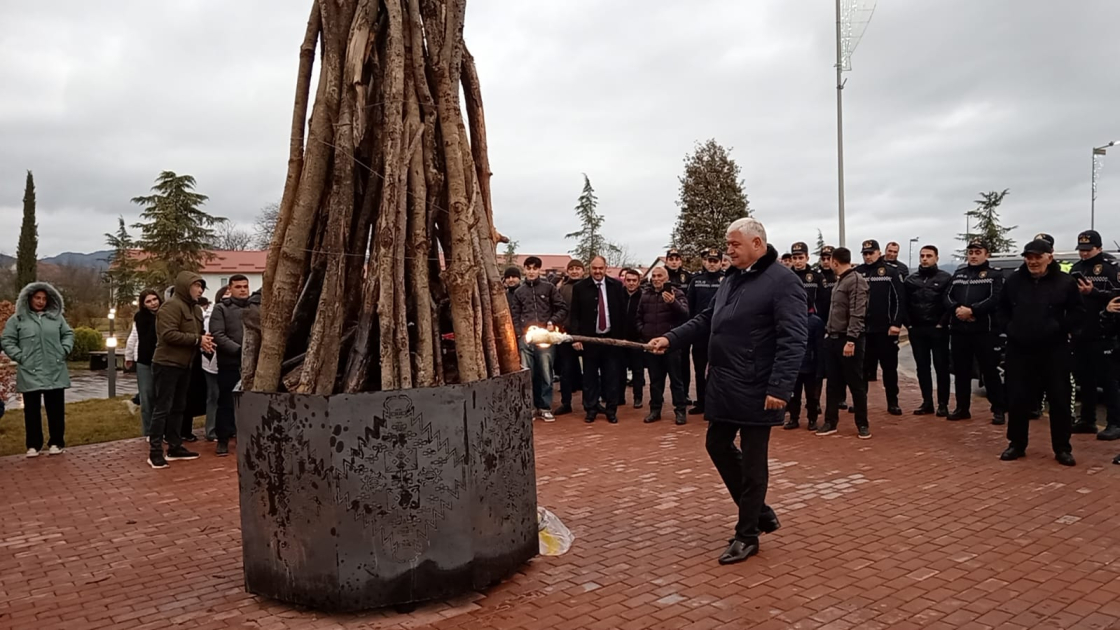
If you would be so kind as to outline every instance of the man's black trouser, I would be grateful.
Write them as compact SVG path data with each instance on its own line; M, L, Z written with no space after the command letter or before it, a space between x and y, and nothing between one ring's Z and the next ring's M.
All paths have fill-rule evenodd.
M150 452L161 452L164 438L171 449L182 445L180 431L190 385L191 369L153 363L154 401L151 427L149 436Z
M826 356L827 391L826 398L825 421L834 425L838 424L840 403L845 397L845 389L851 392L852 400L850 408L854 410L856 426L869 426L867 407L867 384L865 380L864 363L865 339L861 336L855 343L854 355L850 357L843 356L843 350L847 340L843 337L838 336L825 338L824 348Z
M215 431L218 440L222 441L231 438L236 432L235 410L233 393L240 379L240 369L219 366L218 379L218 404Z
M27 449L43 450L44 440L42 428L42 410L45 405L48 424L49 437L48 446L53 445L60 448L65 448L65 411L64 388L23 392L24 414L26 437L25 443Z
M599 400L602 399L608 417L612 417L616 414L619 397L619 384L618 373L622 364L621 352L618 348L595 344L584 344L583 349L583 407L589 416L596 413Z
M646 353L645 359L649 375L650 396L649 401L651 411L663 409L665 382L667 376L670 384L671 399L674 410L683 410L686 406L687 395L682 376L682 367L683 349L660 354Z
M705 339L692 346L692 356L695 373L696 392L695 401L698 406L704 408L706 382L707 384L708 350L708 339Z
M950 334L951 344L951 352L956 390L957 410L970 411L972 388L972 368L974 358L979 365L980 372L983 377L988 399L993 413L1002 413L1006 408L1004 389L999 371L998 336L992 333L968 333L954 332Z
M1072 397L1071 380L1072 358L1069 344L1063 340L1043 343L1028 347L1009 344L1007 351L1007 389L1009 405L1009 419L1007 436L1011 446L1023 450L1027 448L1030 422L1029 417L1037 399L1037 392L1045 392L1050 408L1049 419L1052 447L1055 453L1072 452L1070 441L1072 419L1071 402Z
M874 374L876 365L882 366L882 380L886 395L887 406L897 406L899 393L898 374L898 367L899 337L885 332L875 332L865 334L865 358L863 364L872 366L869 374Z
M645 351L638 349L622 349L623 362L620 372L620 402L624 401L626 388L626 374L628 368L632 374L631 383L633 397L635 401L642 398L646 383L645 372Z
M1096 407L1100 398L1097 391L1099 386L1103 394L1103 403L1106 409L1106 417L1108 426L1120 426L1120 389L1117 382L1117 372L1111 356L1105 352L1109 349L1102 340L1078 341L1073 344L1074 366L1074 376L1080 391L1081 403L1080 422L1096 425Z
M757 543L760 531L759 522L777 520L773 510L765 501L768 484L768 444L771 430L771 426L745 426L722 422L710 422L706 437L706 450L738 508L739 515L735 530L735 538L745 543ZM736 434L741 435L740 443L741 449L735 446Z
M681 348L681 367L684 389L687 399L689 395L692 381L692 376L690 362L694 345L689 344Z
M792 397L789 402L788 407L790 420L799 421L802 406L803 394L805 399L806 415L810 422L816 422L820 415L820 402L821 380L817 375L814 367L814 371L810 373L799 373L795 384Z
M580 361L580 353L575 350L571 344L560 344L557 349L557 368L560 378L561 405L571 406L573 391L582 391L582 371Z
M933 377L931 370L931 362L937 381L936 406L948 406L950 397L950 380L949 335L947 329L929 326L930 327L913 327L908 330L909 341L915 360L923 406L934 406Z

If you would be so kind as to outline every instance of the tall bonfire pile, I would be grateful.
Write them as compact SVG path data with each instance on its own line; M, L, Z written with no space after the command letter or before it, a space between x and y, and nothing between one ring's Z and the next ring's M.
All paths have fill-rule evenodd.
M462 39L466 0L315 0L300 53L286 184L268 258L259 322L247 319L243 387L257 391L285 391L319 395L430 386L484 379L520 369L516 341L496 263L495 245L504 238L494 229L483 105L475 64ZM309 123L307 119L311 78L317 47L321 66Z

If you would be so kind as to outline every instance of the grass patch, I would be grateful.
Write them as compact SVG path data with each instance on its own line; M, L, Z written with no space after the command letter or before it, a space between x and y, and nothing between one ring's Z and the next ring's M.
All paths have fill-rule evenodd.
M112 399L99 399L68 403L66 407L66 441L67 447L141 437L141 420L139 411L134 415L130 414L127 402L132 396L123 396ZM10 409L0 420L0 456L20 454L26 452L23 409ZM49 438L44 409L43 418L44 443ZM195 427L204 427L205 417L196 418Z

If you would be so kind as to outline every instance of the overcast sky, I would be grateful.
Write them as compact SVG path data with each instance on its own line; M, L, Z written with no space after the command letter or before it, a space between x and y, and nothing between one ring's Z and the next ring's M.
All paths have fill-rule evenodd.
M561 235L578 228L572 210L587 172L597 192L607 234L644 260L662 253L677 215L676 202L682 159L697 141L712 137L733 148L752 207L781 251L796 239L812 242L819 227L830 243L837 239L834 11L825 0L565 1L469 0L466 39L478 61L487 112L497 227L534 253L562 253L573 247ZM310 5L309 0L43 1L0 0L0 251L15 253L26 169L36 174L41 255L101 249L119 214L131 223L138 215L129 198L146 192L161 169L195 175L210 212L249 225L260 207L281 197L298 50ZM1072 249L1077 232L1089 226L1090 148L1120 138L1119 2L1103 0L1056 3L1037 0L881 0L854 58L845 93L848 245L868 237L905 243L913 236L951 250L979 191L1010 188L1002 213L1020 243L1042 230L1055 234L1061 249ZM1098 187L1097 224L1107 243L1120 239L1120 146L1106 160Z

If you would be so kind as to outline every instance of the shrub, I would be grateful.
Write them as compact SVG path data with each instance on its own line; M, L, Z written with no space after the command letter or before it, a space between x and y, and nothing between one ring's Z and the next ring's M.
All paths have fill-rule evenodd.
M69 357L70 361L85 361L89 359L91 352L105 350L105 343L101 333L91 328L83 327L79 327L74 330L74 345Z

